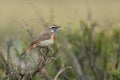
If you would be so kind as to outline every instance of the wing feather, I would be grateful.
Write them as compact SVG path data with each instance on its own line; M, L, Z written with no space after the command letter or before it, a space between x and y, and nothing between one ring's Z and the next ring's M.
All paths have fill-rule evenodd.
M45 30L39 34L39 35L34 38L33 39L31 42L31 44L35 44L41 42L39 41L43 41L51 38L51 32L47 29Z

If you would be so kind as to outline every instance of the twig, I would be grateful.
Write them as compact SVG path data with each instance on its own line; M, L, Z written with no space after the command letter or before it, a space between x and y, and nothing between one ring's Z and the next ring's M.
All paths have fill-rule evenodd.
M31 38L33 38L33 33L29 28L29 26L25 20L24 19L20 21L17 21L21 26L23 29L27 31Z
M13 37L9 37L6 41L7 51L7 61L9 65L9 63L11 59L10 52L11 46L12 48L14 38Z
M28 80L32 80L34 76L38 73L43 69L44 69L44 67L52 61L57 59L61 56L57 56L53 58L54 57L49 58L46 60L44 60L43 56L42 56L39 61L37 68L32 72L31 72L30 76L31 75L30 79Z
M13 44L13 40L15 40L11 37L9 37L7 41L6 39L7 52L7 59L6 61L1 53L1 56L3 61L4 61L6 68L6 74L5 72L6 75L4 79L6 79L10 76L9 73L11 74L11 70L10 72L11 68L9 65L9 64L11 60L10 51Z
M86 33L86 29L84 27L88 27L88 25L86 26L86 25L83 21L81 24L81 28L83 32L83 35L82 36L84 40L83 41L83 47L84 53L86 53L87 58L88 56L89 61L89 65L93 73L95 80L98 80L98 75L97 74L98 72L96 68L95 63L96 56L94 55L95 51L94 52L95 48L95 44L94 37L94 33L93 35L95 27L97 24L93 23L90 23L90 29L89 27L90 30L89 35L86 36L89 38L90 44L90 48L88 45L86 40L85 39Z
M41 71L41 69L45 66L43 57L41 57L41 58L36 69L36 71L35 69L31 75L31 76L30 80L33 78L31 77L34 77L37 73Z
M58 78L65 70L70 69L71 69L71 66L67 66L67 67L62 66L60 70L58 72L54 78L54 80L58 80Z
M118 69L120 57L120 39L118 38L119 39L118 42L117 55L117 60L115 65L115 69Z

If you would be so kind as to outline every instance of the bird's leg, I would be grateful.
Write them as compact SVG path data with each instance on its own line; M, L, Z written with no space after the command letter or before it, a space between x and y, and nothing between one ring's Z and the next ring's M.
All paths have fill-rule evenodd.
M49 50L52 52L50 53L54 53L54 51L52 47L49 47Z
M42 55L45 60L46 58L46 56L45 56L41 46L38 46L39 51L41 55L41 57Z
M46 54L50 53L49 52L49 47L47 47L46 50Z
M52 47L50 46L46 48L46 53L51 53L47 55L49 55L49 57L53 55L54 53L54 51Z
M42 48L40 46L36 45L37 50L39 55L42 55L42 51L40 49Z

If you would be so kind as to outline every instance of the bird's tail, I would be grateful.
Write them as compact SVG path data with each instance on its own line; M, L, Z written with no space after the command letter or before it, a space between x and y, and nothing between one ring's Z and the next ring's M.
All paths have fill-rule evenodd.
M30 45L27 49L22 52L21 56L22 56L26 53L33 49L35 47L32 45Z

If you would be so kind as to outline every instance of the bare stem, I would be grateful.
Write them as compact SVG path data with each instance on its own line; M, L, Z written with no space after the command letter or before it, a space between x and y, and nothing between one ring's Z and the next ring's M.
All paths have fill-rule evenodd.
M54 80L58 80L58 78L65 70L70 69L71 69L71 66L67 66L67 67L62 66L61 68L56 75L54 79Z

